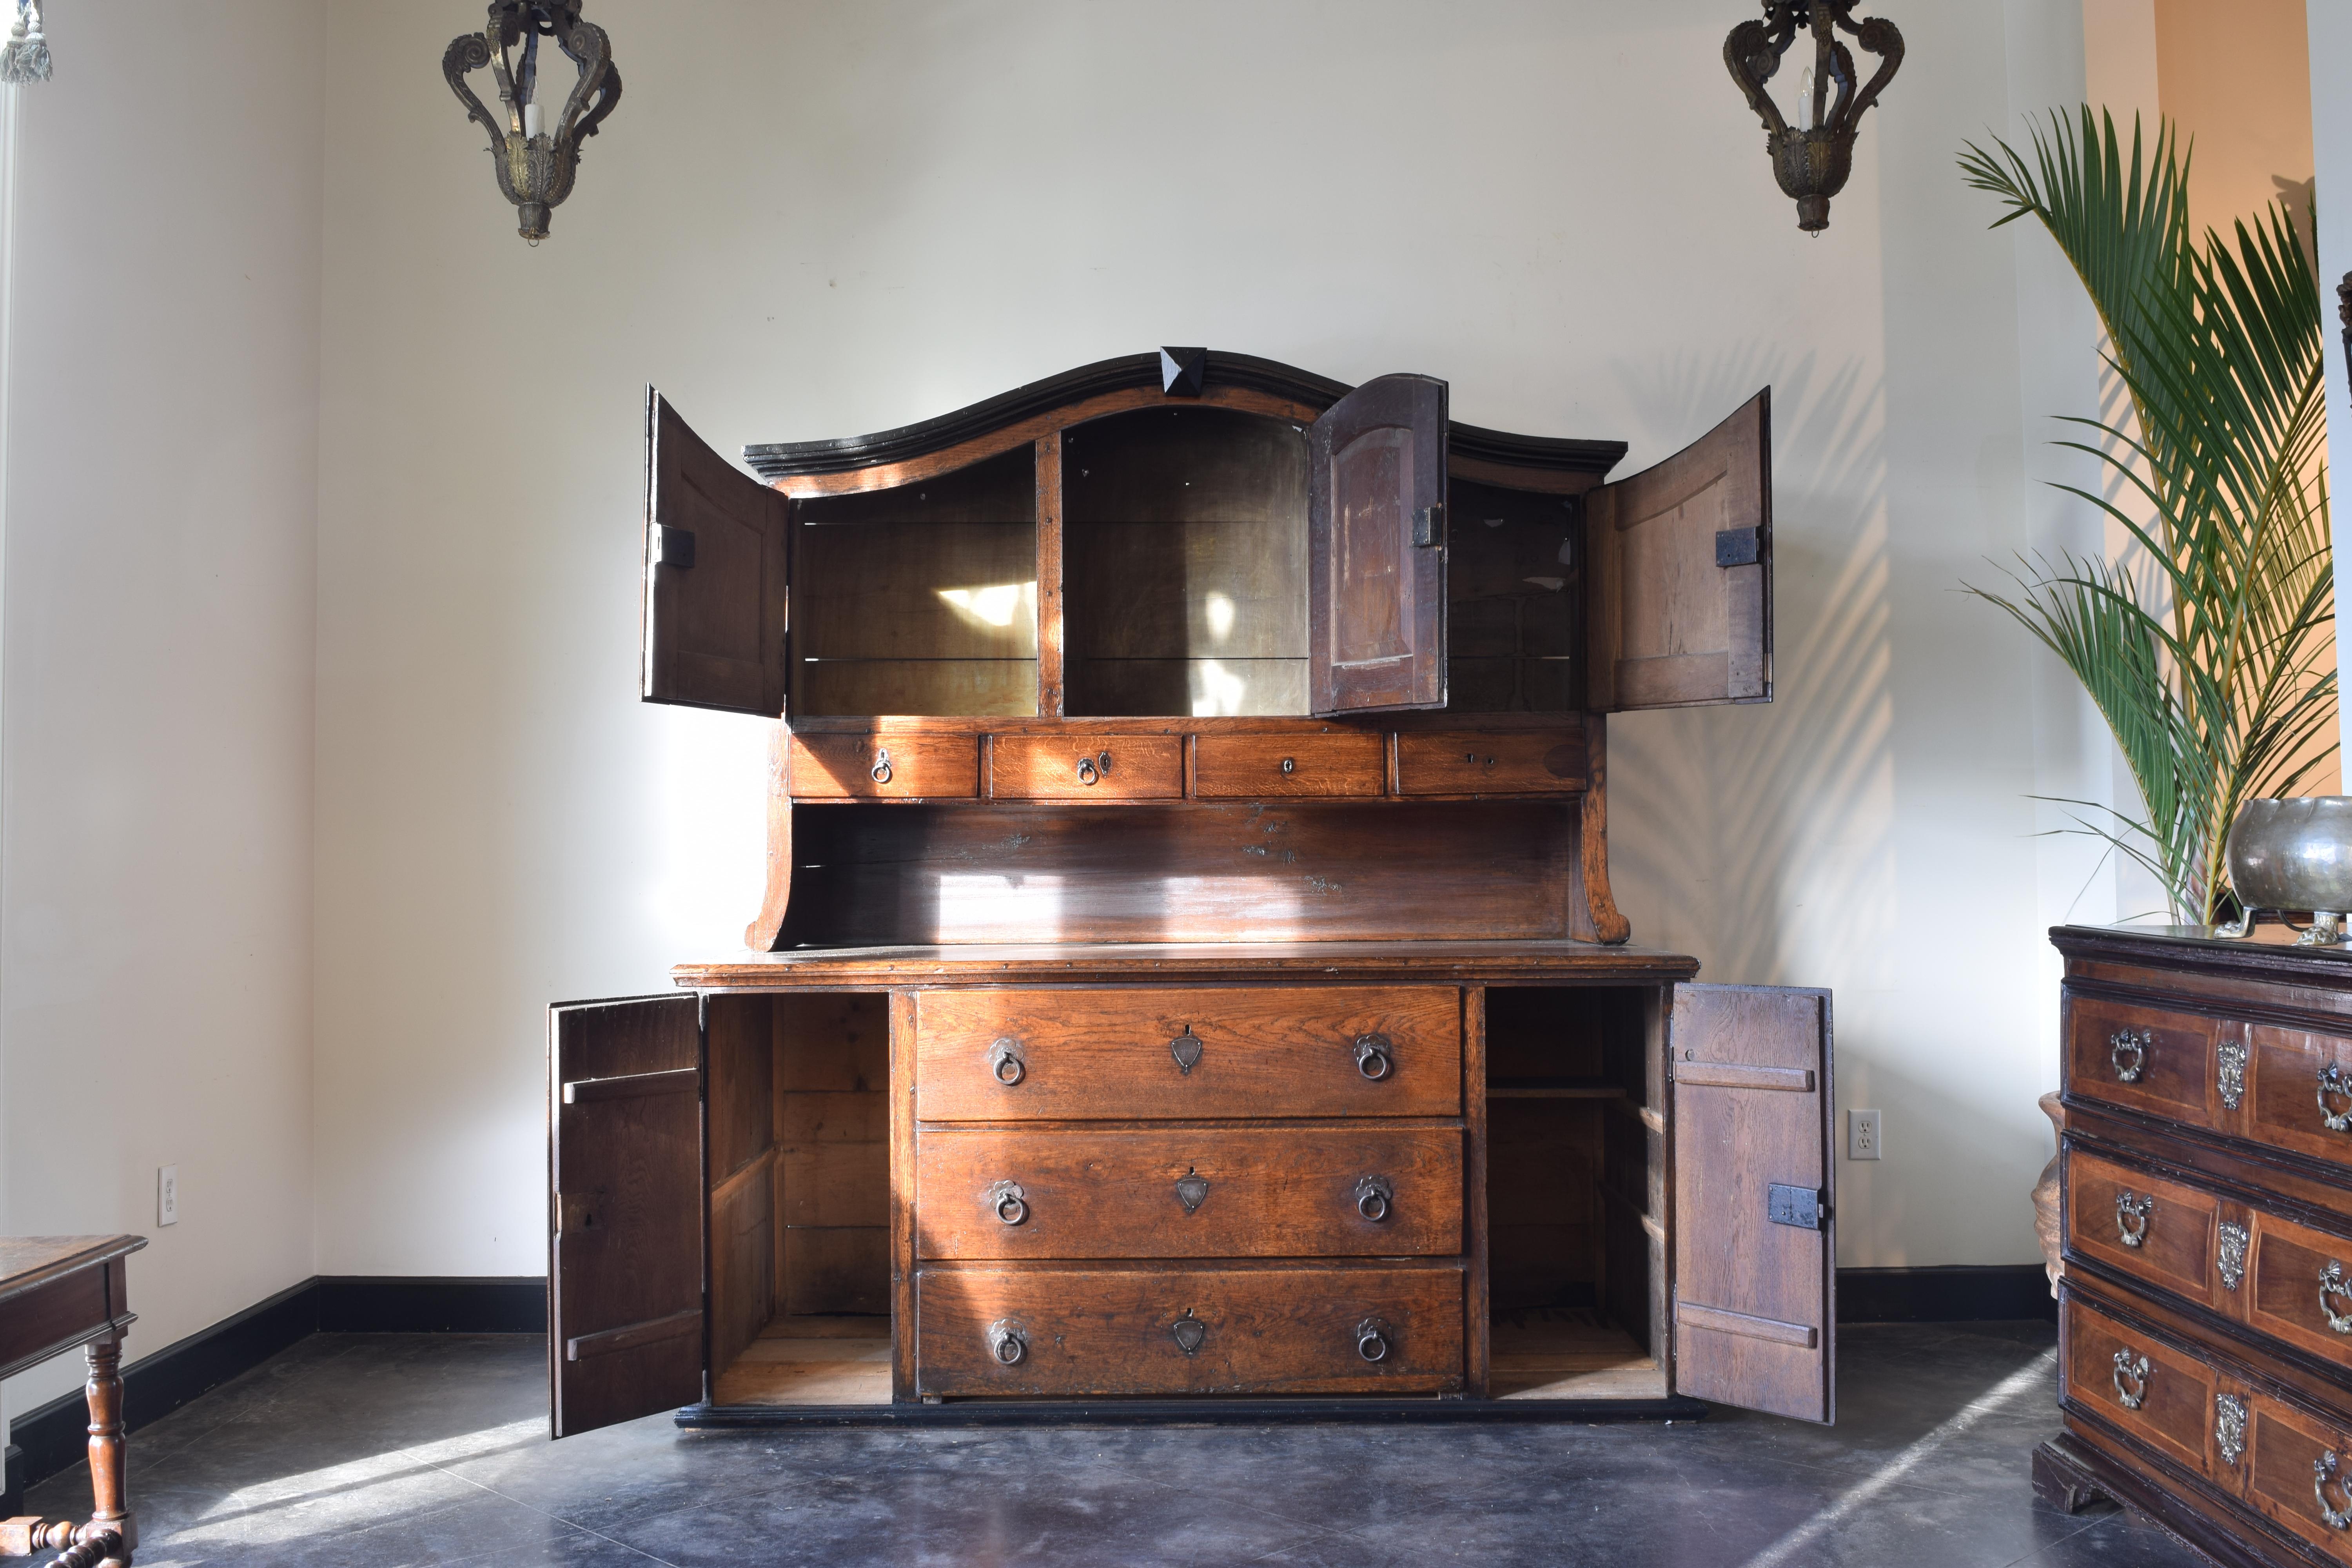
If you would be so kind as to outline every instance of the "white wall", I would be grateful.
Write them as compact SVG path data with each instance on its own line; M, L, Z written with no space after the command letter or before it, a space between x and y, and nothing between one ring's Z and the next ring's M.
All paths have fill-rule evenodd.
M1954 588L2080 526L2030 482L2055 472L2041 418L2093 395L2091 319L2046 242L1960 184L1958 145L2083 95L2082 11L2070 0L1906 8L1910 49L1822 238L1801 237L1719 52L1734 13L1713 0L1472 4L751 4L744 0L599 0L628 89L541 248L518 241L481 147L430 68L455 26L434 7L335 9L332 54L352 68L328 118L317 787L319 1268L325 1273L533 1273L542 1267L541 1011L549 999L664 989L671 962L735 948L758 891L761 725L635 702L641 387L654 380L718 447L901 425L1092 359L1182 342L1267 355L1350 381L1401 369L1448 376L1458 418L1516 430L1630 440L1628 470L1674 451L1766 381L1775 385L1780 700L1769 708L1628 718L1613 726L1617 889L1640 941L1697 952L1710 978L1835 986L1843 1100L1885 1110L1888 1159L1843 1170L1845 1263L2025 1261L2035 1255L2025 1194L2050 1146L2034 1097L2055 1083L2053 920L2112 918L2113 894L2079 846L2038 839L2032 794L2081 794L2105 767L2096 721L2019 630Z
M2346 91L2347 73L2352 71L2352 0L2309 0L2307 16L2319 258L2319 279L2323 293L2327 411L2332 446L2352 426L2352 401L2347 401L2347 372L2335 288L2352 269L2352 92ZM2331 514L2338 576L2338 605L2344 605L2345 562L2352 552L2352 516L2337 504ZM2342 724L2344 693L2339 686L2339 728L2352 734L2352 725Z
M56 79L22 95L0 693L0 1233L147 1233L153 1240L130 1265L135 1358L312 1274L310 1033L314 552L322 117L320 8L290 0L220 0L204 6L91 5L53 9ZM16 1413L81 1381L76 1356L14 1379L6 1399ZM155 1169L180 1167L182 1223L155 1226Z

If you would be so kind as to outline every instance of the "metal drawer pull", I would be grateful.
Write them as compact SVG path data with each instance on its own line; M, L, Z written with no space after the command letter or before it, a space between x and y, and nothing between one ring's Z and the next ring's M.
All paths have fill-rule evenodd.
M891 782L892 769L887 748L879 748L877 752L876 759L869 772L872 781L878 784L887 784Z
M988 1333L990 1347L994 1359L1003 1365L1010 1366L1019 1363L1025 1356L1027 1337L1025 1329L1013 1320L999 1320L991 1325Z
M1353 1043L1356 1066L1362 1077L1369 1080L1379 1081L1389 1078L1393 1070L1393 1046L1389 1037L1380 1033L1367 1033L1357 1037Z
M1202 1058L1204 1047L1203 1043L1190 1028L1189 1023L1182 1033L1170 1040L1169 1044L1171 1054L1181 1074L1188 1076Z
M2116 1213L2120 1243L2126 1247L2137 1248L2142 1247L2147 1236L2154 1205L2152 1196L2142 1196L2126 1190L2119 1190L2116 1198Z
M1192 1310L1188 1307L1171 1325L1171 1333L1181 1351L1189 1357L1195 1354L1205 1340L1206 1324L1193 1315Z
M1367 1318L1359 1324L1356 1331L1358 1352L1364 1362L1376 1363L1384 1361L1391 1350L1391 1331L1385 1321L1376 1318Z
M2127 1349L2117 1349L2113 1357L2113 1382L2117 1399L2124 1408L2136 1411L2141 1408L2147 1393L2150 1372L2149 1363L2145 1354L2135 1358ZM2134 1386L2126 1388L2126 1380Z
M2219 1225L2216 1265L2217 1272L2225 1289L2234 1291L2242 1283L2250 1237L2245 1228L2229 1221Z
M2331 1258L2318 1275L2318 1298L2321 1310L2330 1328L2338 1334L2352 1334L2352 1316L2339 1314L2329 1304L2330 1295L2352 1300L2352 1280L2347 1280L2343 1264Z
M2331 1528L2341 1531L2352 1526L2352 1489L2347 1489L2338 1477L2339 1460L2336 1452L2331 1449L2323 1452L2315 1461L2315 1496L2322 1519ZM2335 1482L2339 1491L2347 1494L2347 1509L2339 1512L2328 1504L2326 1491L2330 1482Z
M1392 1208L1393 1188L1387 1177L1369 1175L1360 1179L1356 1186L1356 1205L1360 1215L1367 1220L1379 1223L1389 1217Z
M2331 1111L2327 1103L2331 1094L2342 1099L2352 1100L2352 1079L2348 1079L2339 1065L2331 1064L2320 1071L2317 1078L2317 1100L2325 1127L2333 1132L2352 1130L2352 1107L2340 1114Z
M2221 1040L2217 1047L2217 1079L2220 1094L2224 1107L2231 1110L2239 1109L2242 1100L2248 1050L2244 1039L2232 1037Z
M2153 1044L2151 1032L2125 1029L2110 1035L2110 1055L2118 1080L2127 1084L2138 1082L2145 1066L2149 1046Z
M988 1191L986 1200L1003 1224L1009 1226L1021 1225L1028 1215L1024 1192L1020 1184L1008 1181L999 1181Z
M1095 761L1091 758L1082 757L1076 763L1076 778L1081 784L1091 786L1097 783L1100 775Z
M2222 1394L2216 1396L2215 1435L2218 1449L2224 1462L2235 1467L2240 1461L2243 1454L2247 1417L2247 1408L2243 1398L2235 1394Z
M1197 1212L1208 1194L1211 1183L1198 1175L1196 1168L1188 1165L1187 1173L1175 1182L1175 1191L1181 1204L1188 1215Z
M992 1043L989 1058L992 1075L1000 1083L1009 1087L1019 1084L1025 1077L1025 1065L1020 1041L1011 1037L1003 1037Z

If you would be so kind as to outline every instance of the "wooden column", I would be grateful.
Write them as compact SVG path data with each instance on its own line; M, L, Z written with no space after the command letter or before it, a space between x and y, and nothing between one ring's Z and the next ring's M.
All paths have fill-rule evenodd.
M1036 440L1036 599L1038 620L1038 715L1056 719L1065 713L1065 634L1063 524L1062 434L1058 429Z

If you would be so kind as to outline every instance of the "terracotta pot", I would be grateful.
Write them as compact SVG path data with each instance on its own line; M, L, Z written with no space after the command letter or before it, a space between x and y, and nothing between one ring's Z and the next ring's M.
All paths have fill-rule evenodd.
M2062 1271L2061 1254L2061 1188L2059 1158L2054 1155L2044 1168L2032 1194L2037 1232L2053 1299ZM2064 1112L2057 1092L2042 1095L2038 1104L2053 1124L2053 1133L2063 1133Z

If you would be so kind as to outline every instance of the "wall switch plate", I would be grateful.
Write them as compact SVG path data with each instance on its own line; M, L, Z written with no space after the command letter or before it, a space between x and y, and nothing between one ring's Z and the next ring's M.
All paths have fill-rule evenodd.
M157 1223L159 1226L175 1225L178 1220L178 1175L176 1164L159 1167L157 1196Z
M1855 1161L1876 1161L1882 1158L1881 1112L1877 1110L1850 1110L1848 1159Z

